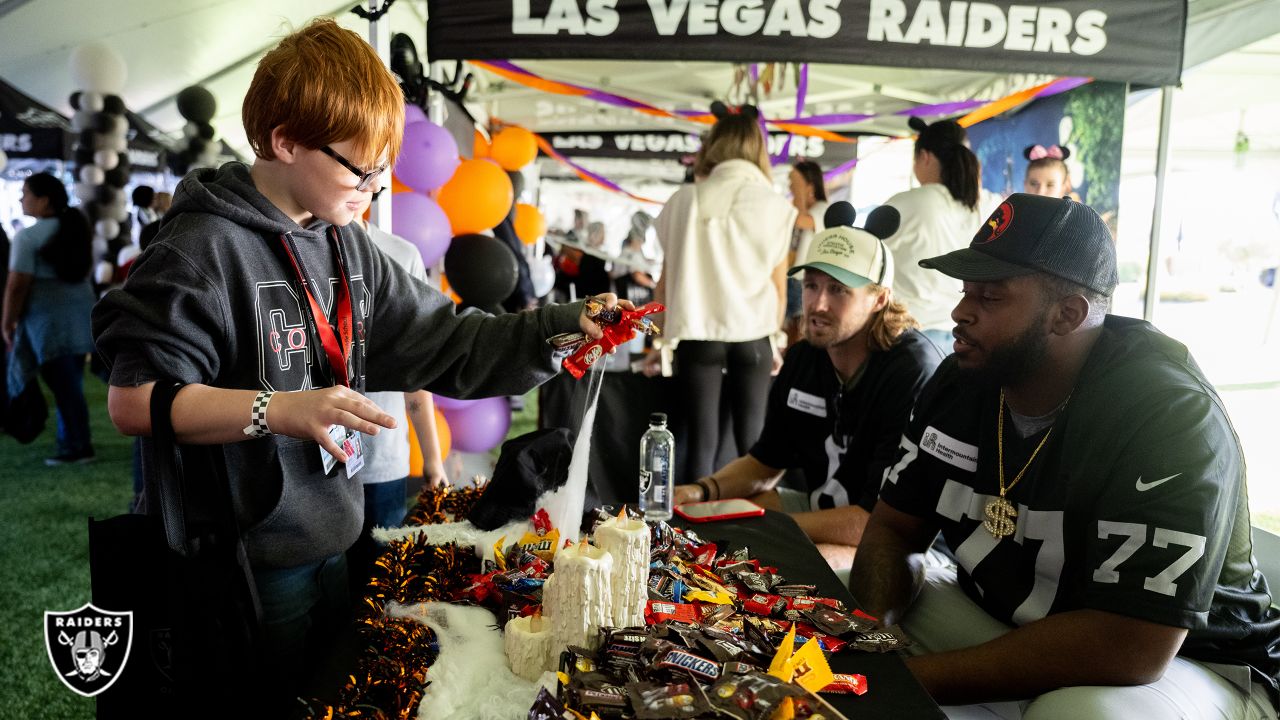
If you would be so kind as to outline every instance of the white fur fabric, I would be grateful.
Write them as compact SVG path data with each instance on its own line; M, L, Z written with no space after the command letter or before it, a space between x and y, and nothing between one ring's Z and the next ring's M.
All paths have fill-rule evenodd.
M507 665L502 636L492 612L484 608L436 602L405 606L392 604L387 607L388 616L414 619L430 627L436 634L440 652L427 673L428 682L416 716L421 720L520 720L526 717L541 687L554 691L556 682L554 673L544 673L539 682L531 683L513 674Z
M407 526L395 529L374 528L371 534L374 540L382 544L409 539L416 535L424 535L431 545L443 545L455 543L461 546L475 546L477 556L489 560L494 560L493 545L505 536L504 546L509 546L521 540L524 535L532 530L532 524L527 520L513 522L492 531L481 531L469 521L465 521L418 526Z

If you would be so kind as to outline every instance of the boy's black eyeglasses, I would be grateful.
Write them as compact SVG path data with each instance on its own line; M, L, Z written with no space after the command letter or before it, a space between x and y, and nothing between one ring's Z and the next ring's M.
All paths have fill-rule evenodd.
M356 189L360 191L367 190L372 183L388 168L385 165L369 171L363 171L329 146L322 146L320 151L331 157L358 177L359 179Z

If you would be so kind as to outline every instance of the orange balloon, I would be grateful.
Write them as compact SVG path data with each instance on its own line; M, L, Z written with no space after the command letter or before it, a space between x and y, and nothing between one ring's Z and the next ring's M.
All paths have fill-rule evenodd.
M509 126L500 131L494 138L491 150L491 157L499 163L504 170L515 171L527 165L537 157L538 148L533 133L523 127Z
M414 192L413 188L411 188L403 183L393 174L392 179L391 190L392 194L396 194L404 192Z
M514 195L511 180L501 168L492 161L475 159L462 161L451 179L439 190L438 203L449 218L454 236L476 233L493 228L504 219L512 206Z
M546 222L540 210L535 206L523 203L517 203L515 212L514 227L516 233L520 240L525 244L531 245L546 234L547 228Z
M455 291L452 290L447 280L447 276L442 273L441 276L441 292L451 299L455 305L461 304L462 301Z
M490 157L491 149L491 144L484 134L477 129L474 132L473 155L473 159L482 159Z
M438 408L434 412L437 439L441 452L441 460L447 458L451 450L451 431L444 416ZM421 476L424 465L423 455L412 422L409 420L408 427L410 446L410 476Z

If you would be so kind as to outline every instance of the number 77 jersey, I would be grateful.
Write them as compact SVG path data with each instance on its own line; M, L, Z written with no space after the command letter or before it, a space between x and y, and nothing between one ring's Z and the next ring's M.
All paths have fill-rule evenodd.
M1280 666L1280 620L1270 608L1268 585L1253 563L1243 460L1238 441L1218 397L1183 347L1142 322L1108 316L1105 330L1077 379L1069 403L1052 418L1019 418L1005 408L1003 448L1006 479L1030 462L1022 480L1005 493L1014 512L995 519L1014 524L1013 532L1001 538L992 532L989 506L999 498L998 386L965 376L949 358L922 392L894 463L885 473L881 499L897 509L936 522L958 562L960 585L977 604L1002 621L1020 626L1054 613L1090 608L1190 630L1180 654L1203 661L1249 665L1273 685ZM1031 455L1047 432L1050 436L1033 460Z

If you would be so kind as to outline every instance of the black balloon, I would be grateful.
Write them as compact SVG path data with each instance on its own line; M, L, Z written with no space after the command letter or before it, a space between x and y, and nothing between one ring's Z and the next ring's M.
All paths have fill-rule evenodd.
M81 100L81 91L77 91L72 93L69 100L70 104L74 110L79 111L81 108L80 104Z
M468 234L454 237L444 258L446 276L450 286L467 305L484 307L496 305L511 294L517 285L518 271L516 258L507 246L494 238L476 234Z
M103 111L110 113L120 115L125 113L125 105L123 99L116 95L107 95L104 99L104 104Z
M104 183L115 188L123 188L128 184L129 176L129 168L117 166L111 170L104 173Z
M92 148L81 145L74 150L73 160L76 166L81 167L88 165L94 164L94 152Z
M120 189L105 184L95 187L95 201L101 205L108 206L113 204L121 193Z
M209 141L200 137L196 137L191 139L187 149L196 156L200 155L209 145Z
M513 192L514 202L519 202L519 199L523 192L525 182L523 174L518 171L508 171L507 173L513 187Z
M96 150L96 142L95 131L92 129L81 130L78 136L79 148L91 151Z
M216 114L216 101L212 93L202 86L197 85L188 87L179 92L176 99L178 110L182 117L189 121L197 123L209 123Z
M211 140L215 137L216 132L213 126L206 122L199 122L195 124L197 127L196 136L207 140Z
M93 130L99 133L110 133L115 127L115 121L112 114L103 111L94 113L92 117L93 125Z

